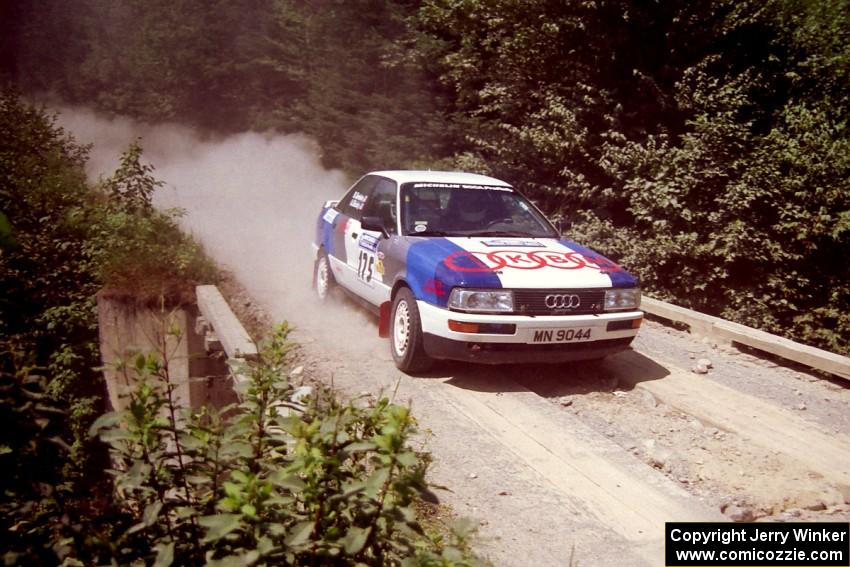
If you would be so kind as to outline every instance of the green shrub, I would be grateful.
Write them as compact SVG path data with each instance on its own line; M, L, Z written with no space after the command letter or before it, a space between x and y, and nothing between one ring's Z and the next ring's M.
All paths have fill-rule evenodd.
M48 564L54 555L52 549L55 543L61 540L62 497L57 494L62 485L61 467L57 468L55 464L68 458L68 446L63 436L67 408L60 407L45 391L45 379L25 373L16 374L0 371L0 468L3 472L3 491L0 497L0 546L5 564Z
M330 392L320 387L307 397L289 379L293 346L288 340L289 328L284 325L277 329L256 361L242 364L235 370L248 379L240 386L242 403L219 414L211 410L184 414L175 405L168 366L161 361L167 357L139 355L132 368L140 379L125 411L103 415L91 428L109 446L113 464L114 502L124 515L110 536L98 542L118 564L125 564L140 560L157 565L357 565L468 565L474 562L464 543L469 531L458 532L448 545L427 536L419 525L413 508L417 498L431 495L425 477L427 460L413 451L407 443L416 426L409 410L384 398L371 405L337 402Z
M122 156L120 166L113 176L103 181L98 189L102 194L100 203L89 218L91 230L85 249L106 295L142 304L154 304L164 300L168 305L188 304L194 300L194 289L197 284L215 283L218 277L216 269L196 241L181 231L176 221L182 213L178 210L157 211L152 206L153 193L163 183L153 178L153 166L141 162L142 150L138 143L133 143Z
M86 183L83 168L87 154L45 111L23 102L15 92L3 89L0 93L0 209L5 221L0 223L0 333L0 371L9 381L3 387L20 392L35 390L44 398L37 403L61 407L67 417L51 421L51 439L62 439L69 449L60 458L48 458L50 475L63 478L63 490L72 490L69 485L79 483L80 490L87 490L89 476L85 473L100 466L91 453L91 445L86 434L89 423L104 409L101 404L103 387L95 368L100 361L97 345L97 321L94 297L99 285L83 251L89 227L80 221L77 212L91 204L92 192ZM36 435L42 429L25 426L16 427L3 432L17 432L33 451L55 456L56 444L46 443ZM1 411L22 420L31 408L14 406L13 397L3 398ZM16 497L5 493L3 503L13 505ZM20 478L35 477L38 473L31 471ZM23 383L38 375L38 383ZM63 427L61 435L56 432L57 423ZM3 464L3 471L13 470ZM21 463L32 461L22 457Z

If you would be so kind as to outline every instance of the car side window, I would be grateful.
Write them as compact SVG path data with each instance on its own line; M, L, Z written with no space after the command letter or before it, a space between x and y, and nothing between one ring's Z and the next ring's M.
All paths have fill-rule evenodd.
M371 196L363 210L363 216L372 216L381 218L387 230L391 235L397 232L396 200L397 194L397 188L396 183L388 179L383 178L379 178L375 186Z
M356 220L361 220L362 212L368 201L379 178L375 176L365 176L354 185L342 199L336 207L342 213Z

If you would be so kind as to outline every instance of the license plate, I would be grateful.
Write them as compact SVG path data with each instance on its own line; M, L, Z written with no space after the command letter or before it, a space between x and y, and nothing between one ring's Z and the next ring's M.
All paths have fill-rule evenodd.
M532 331L532 343L551 343L574 342L591 340L591 328L569 328L567 329L540 329Z

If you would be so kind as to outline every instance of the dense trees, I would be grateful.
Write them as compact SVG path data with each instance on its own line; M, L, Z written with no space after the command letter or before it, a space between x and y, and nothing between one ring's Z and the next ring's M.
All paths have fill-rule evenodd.
M325 163L356 174L368 169L412 166L457 167L496 174L516 183L551 213L574 217L576 234L624 262L652 293L679 303L845 353L850 352L850 179L847 124L850 92L850 1L712 0L636 3L623 0L355 0L284 0L125 2L118 6L103 0L71 0L63 10L45 0L7 9L10 41L0 44L7 72L32 91L52 91L70 100L153 120L180 120L215 129L271 128L304 131L319 140Z
M219 0L130 1L117 4L108 0L72 0L60 6L52 2L37 3L15 15L14 34L20 39L6 65L10 73L31 92L55 92L65 100L152 121L183 121L206 128L234 131L249 128L307 132L320 140L326 165L359 171L379 162L399 167L411 162L433 158L447 142L440 129L440 118L429 81L399 44L407 33L406 20L415 9L410 3L375 0L308 2L301 0L243 0L237 3ZM411 127L398 129L399 119Z
M0 285L4 291L0 303L0 360L3 370L13 373L18 367L36 368L38 373L49 372L56 377L50 387L59 398L72 390L83 406L84 400L99 393L98 384L90 382L91 369L100 363L95 341L97 332L95 322L93 296L100 285L89 269L83 249L87 230L77 214L91 197L82 169L86 156L85 149L75 144L41 111L20 103L16 95L5 92L0 95L0 209L6 217L9 227L9 241L0 254ZM29 358L18 359L26 352Z
M5 554L17 548L13 526L31 530L30 555L43 558L48 557L53 534L49 522L63 517L69 510L62 504L72 486L85 486L83 473L90 460L85 431L97 408L101 381L91 380L98 362L93 295L97 289L97 281L86 269L82 247L85 230L70 213L88 198L82 167L86 151L72 143L41 112L19 103L15 94L0 93L0 208L7 221L7 235L0 247L0 378L0 467L3 471L3 493L0 497L0 541Z

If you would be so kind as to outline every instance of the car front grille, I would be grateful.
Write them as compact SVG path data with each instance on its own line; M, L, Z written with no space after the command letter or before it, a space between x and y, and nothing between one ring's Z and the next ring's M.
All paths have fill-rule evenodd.
M512 289L514 297L514 313L521 315L583 315L604 313L605 289ZM556 304L555 308L546 305L549 297L549 305ZM576 303L577 296L578 306L570 307ZM565 299L552 299L552 296Z

